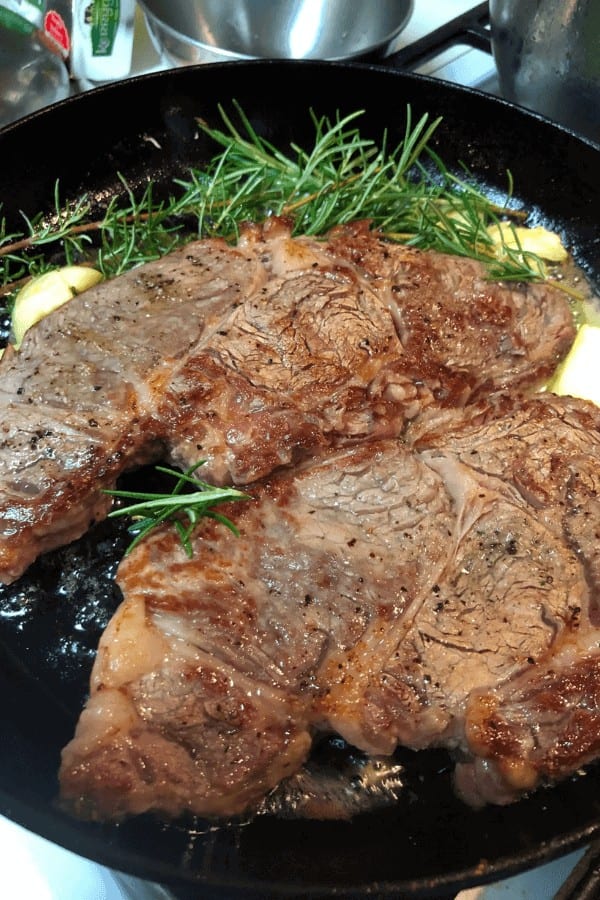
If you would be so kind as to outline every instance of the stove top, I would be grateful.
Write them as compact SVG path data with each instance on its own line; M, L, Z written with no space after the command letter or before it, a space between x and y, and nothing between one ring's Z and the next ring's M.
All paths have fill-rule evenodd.
M181 900L191 900L192 894L175 893L165 887L112 871L76 855L24 829L0 816L0 886L2 894L15 900ZM428 0L415 0L413 14L383 64L500 95L495 67L490 48L487 3L473 4L472 0L447 0L443 3L433 3ZM590 899L598 894L585 892L582 881L577 888L571 885L578 879L572 873L583 867L587 869L584 849L501 882L460 892L455 900L560 900ZM137 9L130 76L166 69L172 65L157 51L145 26L142 13ZM73 87L76 92L96 87L93 83L80 81ZM194 900L211 900L210 894L193 892Z
M473 0L447 0L443 3L432 3L428 0L415 0L413 11L407 24L388 51L388 55L381 61L385 64L498 94L496 71L490 48L487 3L473 4ZM130 75L169 68L173 64L157 51L145 26L141 13L138 9ZM92 83L82 83L81 88L92 87Z

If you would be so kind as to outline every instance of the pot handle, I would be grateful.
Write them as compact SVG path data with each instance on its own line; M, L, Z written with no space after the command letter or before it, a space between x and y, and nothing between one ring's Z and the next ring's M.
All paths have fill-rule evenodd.
M384 66L398 69L411 70L415 65L430 60L455 44L466 44L474 48L491 54L491 39L489 27L489 2L482 2L419 40L383 58L379 63Z
M596 900L600 895L600 840L589 845L586 852L574 868L562 887L555 895L553 900Z

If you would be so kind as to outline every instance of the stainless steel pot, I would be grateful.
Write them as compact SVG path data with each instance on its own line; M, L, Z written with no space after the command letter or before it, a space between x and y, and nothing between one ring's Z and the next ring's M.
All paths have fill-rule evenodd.
M490 0L490 21L492 33L492 45L503 97L540 113L600 143L600 0Z
M386 52L411 16L413 0L378 0L374 3L365 3L358 0L180 0L141 0L140 5L157 50L175 65L258 58L341 60L366 55L378 50Z

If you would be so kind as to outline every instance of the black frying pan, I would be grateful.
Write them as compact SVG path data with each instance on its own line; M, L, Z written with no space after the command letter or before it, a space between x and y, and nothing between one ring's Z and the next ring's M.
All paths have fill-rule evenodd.
M78 543L40 559L17 584L0 590L0 811L33 831L108 866L171 885L194 897L359 896L368 894L415 897L452 895L462 887L497 879L566 853L600 835L600 766L509 807L471 811L451 794L449 759L442 753L399 753L405 768L405 787L396 803L348 822L324 822L265 816L213 830L204 822L163 825L146 816L116 827L74 822L55 807L60 749L70 738L86 694L88 676L98 635L118 600L111 578L125 541L119 529L104 522ZM149 177L164 187L215 150L196 134L195 116L218 123L217 104L238 100L258 131L277 144L308 141L313 136L307 109L329 116L365 108L361 131L378 139L387 127L393 144L401 138L407 102L417 117L424 112L445 117L433 144L457 173L462 161L488 189L504 194L507 168L513 172L518 197L535 218L560 231L593 281L600 281L600 239L597 217L600 206L600 149L537 117L477 92L369 65L299 62L249 62L182 69L134 79L71 99L0 131L0 195L9 224L20 229L19 214L51 209L55 180L59 177L64 200L91 191L100 209L121 185L118 172L140 189Z

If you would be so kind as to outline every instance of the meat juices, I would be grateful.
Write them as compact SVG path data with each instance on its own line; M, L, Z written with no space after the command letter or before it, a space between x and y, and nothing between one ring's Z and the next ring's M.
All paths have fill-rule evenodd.
M91 696L72 742L65 748L61 771L62 801L80 816L110 820L150 810L168 818L188 812L206 816L230 816L248 809L305 761L316 734L334 732L367 753L391 754L399 743L412 748L445 747L457 754L456 788L469 804L508 803L543 783L570 775L600 753L600 657L596 627L599 569L596 533L599 509L600 411L586 402L540 395L501 413L483 405L476 417L470 409L411 445L394 440L373 441L337 450L275 474L253 487L253 499L230 510L241 532L239 539L211 520L195 533L193 559L187 558L172 528L155 532L122 562L117 577L125 598L102 639L92 677Z
M161 459L186 468L206 458L202 476L219 483L248 484L281 466L347 443L398 436L425 410L460 407L483 398L539 385L569 348L575 331L564 295L548 286L491 284L477 262L386 243L361 222L335 230L326 241L290 237L289 224L276 218L262 227L248 226L235 249L218 240L200 241L91 289L54 312L26 335L19 353L6 352L0 366L0 582L14 581L39 554L77 538L108 512L110 501L105 492L125 470Z

